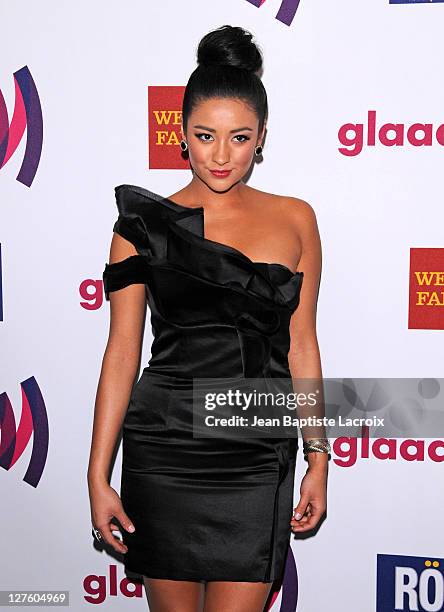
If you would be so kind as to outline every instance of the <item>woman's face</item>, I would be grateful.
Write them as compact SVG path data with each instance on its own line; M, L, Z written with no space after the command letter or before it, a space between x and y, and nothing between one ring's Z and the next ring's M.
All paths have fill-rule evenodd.
M216 191L225 191L243 178L250 168L254 154L254 149L258 144L262 144L262 135L258 134L258 118L255 112L242 101L230 98L212 98L198 104L188 118L187 133L183 137L188 143L189 160L194 172L207 186ZM219 175L211 171L220 171Z

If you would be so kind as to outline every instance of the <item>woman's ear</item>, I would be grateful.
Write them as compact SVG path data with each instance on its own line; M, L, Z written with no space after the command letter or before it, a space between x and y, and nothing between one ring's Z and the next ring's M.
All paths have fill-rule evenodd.
M261 132L259 136L259 142L263 147L263 143L266 127L266 120L265 122Z

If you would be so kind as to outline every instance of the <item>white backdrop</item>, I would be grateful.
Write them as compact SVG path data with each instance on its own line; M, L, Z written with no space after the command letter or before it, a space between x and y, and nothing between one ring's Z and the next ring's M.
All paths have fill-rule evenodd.
M337 131L346 123L367 123L368 110L376 110L377 124L431 122L435 129L444 121L442 67L444 3L390 5L388 0L302 0L290 26L274 18L281 2L269 0L259 9L245 0L133 2L25 2L18 0L1 4L0 15L3 31L0 41L0 86L11 121L15 99L13 73L27 65L36 84L43 112L43 144L40 162L31 187L15 180L24 156L25 138L0 173L0 225L3 319L0 323L1 352L0 393L10 401L18 424L22 409L21 382L35 376L48 414L49 442L46 462L37 487L23 480L32 452L32 439L14 465L0 471L3 528L0 590L69 590L72 610L100 605L105 610L146 610L145 597L127 598L118 585L125 576L120 561L93 548L86 477L95 394L108 330L109 306L102 298L101 278L117 213L113 186L123 183L139 184L167 197L191 180L190 170L148 170L147 86L185 85L195 63L197 41L209 30L227 23L250 29L265 53L263 80L269 97L270 114L263 163L254 168L249 184L262 190L303 198L315 208L323 245L323 268L318 309L318 331L324 377L442 377L442 329L408 329L409 271L410 247L442 247L442 146L436 140L428 147L367 145L355 156L341 154ZM315 537L291 539L298 572L298 611L363 612L393 610L376 604L377 555L402 555L439 561L435 581L443 571L443 464L431 461L360 459L347 469L338 465L330 463L328 516ZM121 454L119 450L111 484L119 490ZM299 453L295 502L306 465ZM149 361L151 337L147 323L143 365ZM90 279L92 298L85 300L78 288ZM293 611L279 595L271 610Z

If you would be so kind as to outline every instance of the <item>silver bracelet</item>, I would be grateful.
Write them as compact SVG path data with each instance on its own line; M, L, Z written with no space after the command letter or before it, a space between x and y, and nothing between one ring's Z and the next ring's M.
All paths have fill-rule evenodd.
M327 438L315 438L313 439L307 440L303 442L303 448L304 458L307 459L307 454L311 452L321 452L331 454L331 447L329 442Z

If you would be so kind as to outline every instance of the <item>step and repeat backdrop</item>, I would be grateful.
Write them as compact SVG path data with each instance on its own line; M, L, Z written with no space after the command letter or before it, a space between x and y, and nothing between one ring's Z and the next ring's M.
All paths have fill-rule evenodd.
M104 300L102 277L117 216L114 186L130 182L168 197L191 180L191 170L179 153L181 102L185 84L196 65L196 46L205 33L226 23L250 29L264 54L263 81L268 93L270 113L262 163L255 165L248 184L264 191L303 198L315 209L322 241L323 263L317 322L324 377L347 379L358 377L427 380L437 401L443 380L444 258L442 184L444 126L442 69L444 2L413 0L258 0L130 2L25 2L19 0L1 5L0 70L0 467L2 534L1 604L22 609L18 593L39 593L43 610L51 607L42 597L49 591L63 592L58 603L69 603L70 609L145 610L147 606L141 581L124 573L121 556L97 546L92 537L86 478L95 396L109 325L109 303ZM282 584L276 585L267 608L273 612L444 611L444 542L442 512L444 504L444 431L419 436L413 428L409 439L363 437L333 439L328 484L328 513L315 535L291 535L291 550ZM121 452L119 446L110 483L119 491ZM295 505L306 465L300 452L297 463ZM152 334L146 323L142 367L149 361ZM412 398L401 406L407 416L414 415L420 399Z

